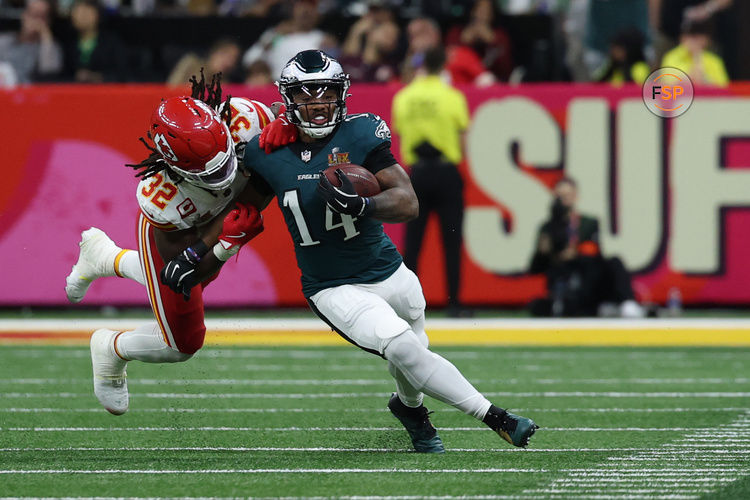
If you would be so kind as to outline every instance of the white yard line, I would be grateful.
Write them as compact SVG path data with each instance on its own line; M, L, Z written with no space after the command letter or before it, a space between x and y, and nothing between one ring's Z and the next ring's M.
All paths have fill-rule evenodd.
M711 428L690 430L681 438L654 449L643 449L627 457L608 457L606 463L586 469L569 469L566 474L553 480L548 487L525 490L525 494L538 493L577 497L585 495L604 495L613 493L613 488L622 487L622 498L632 495L637 488L649 496L674 495L694 496L699 488L702 494L711 493L717 488L750 475L748 467L735 467L750 458L750 443L742 438L750 438L750 411L744 410L732 423ZM715 439L710 443L703 443L702 436ZM653 461L654 467L643 467ZM730 442L737 437L742 442Z
M323 496L294 496L272 497L241 497L245 500L356 500L509 500L535 498L533 497L518 495L462 495L458 496L448 495L415 495L369 496L337 496L333 497ZM46 500L80 500L81 497L0 497L0 500L18 500L23 499ZM237 497L169 497L181 500L237 500ZM84 497L88 500L122 500L122 497ZM127 497L133 499L153 500L153 497Z
M669 319L644 319L623 321L619 318L611 319L586 318L580 319L507 319L485 318L455 319L433 319L427 318L426 329L450 329L473 330L496 329L523 329L547 331L552 330L611 329L615 330L652 329L670 330L675 329L730 329L745 330L750 329L750 320L742 318L691 318ZM118 319L114 318L102 319L8 319L0 320L0 331L93 331L104 326L117 330L130 329L152 323L152 319ZM319 319L251 318L240 318L218 319L207 318L205 322L208 330L252 331L257 330L298 331L330 331L329 327Z
M100 447L20 447L0 448L1 452L48 452L73 451L77 452L84 451L88 452L137 451L225 451L240 452L261 451L266 452L270 451L291 452L332 452L349 453L364 452L413 453L412 449L368 448L305 447L220 447L210 446L208 447L118 447L114 448ZM532 448L525 449L513 448L486 449L482 448L448 448L448 452L483 453L573 453L591 452L602 453L643 451L643 448ZM732 459L742 455L732 454ZM722 453L730 453L723 450Z
M403 429L394 427L256 427L222 426L170 427L163 426L123 427L50 427L38 426L36 427L0 427L0 432L119 432L137 431L142 432L176 432L193 431L216 432L308 432L322 431L365 432L403 431ZM545 427L543 432L680 432L704 430L703 428L677 427L660 427L656 428L640 427L608 427L604 428L592 427ZM440 427L441 431L485 432L489 430L485 427Z
M393 385L393 381L385 378L373 379L260 379L254 378L252 379L134 379L135 383L143 385L200 386L283 386L287 385L298 386L326 386L349 385L361 386L368 385ZM37 379L0 379L0 384L37 385L53 385L90 384L91 378L74 378L70 379L60 378L41 378Z
M486 352L478 351L455 351L447 347L437 347L438 351L448 350L450 359L484 359L502 360L507 359L515 361L524 360L537 362L551 360L599 360L608 359L634 361L646 361L657 360L663 365L670 362L680 362L688 357L687 353L653 347L634 348L630 351L614 350L567 353L550 350L534 350L526 352L514 350L506 351L491 350ZM243 348L225 349L208 347L198 352L194 359L224 359L292 359L301 363L323 359L329 362L333 360L346 360L358 362L365 360L374 361L373 357L362 351L348 348L328 349L320 347L312 347L308 349L296 349L280 348L275 350L259 348ZM78 348L59 349L42 346L38 347L24 345L23 348L4 349L4 355L25 358L90 358L89 348ZM743 350L735 352L701 352L701 358L709 360L729 361L733 360L746 362L747 355Z
M367 469L355 468L343 468L339 469L327 468L271 469L196 469L182 470L178 469L170 470L148 469L106 469L96 470L74 469L38 469L28 470L18 469L0 470L0 474L17 474L21 475L32 474L90 474L94 475L105 474L136 474L153 475L180 474L262 474L274 473L281 474L357 474L361 473L368 474L418 473L437 474L443 473L466 474L511 473L546 473L550 471L543 469L517 468L456 469L414 469L392 468Z
M245 500L357 500L509 500L535 498L533 497L518 495L462 495L458 496L448 495L405 495L383 496L371 496L337 496L333 497L321 496L310 496L256 497L241 497ZM0 500L18 500L23 499L46 500L80 500L81 497L0 497ZM169 497L181 500L237 500L237 497ZM84 497L88 500L122 500L122 497ZM153 500L153 497L127 497L133 499Z
M540 398L567 397L583 398L587 397L604 398L728 398L750 398L750 392L577 392L515 392L511 391L495 392L483 392L486 397L536 397ZM354 398L375 397L389 397L392 392L354 392L277 394L279 393L131 393L131 397L139 398L178 399L228 399L232 398L249 399L257 398L284 399ZM90 393L77 393L63 392L55 394L40 392L7 392L0 394L0 401L4 398L77 398L81 397L90 398Z
M330 413L351 412L358 413L389 412L388 408L285 408L281 407L263 408L140 408L130 409L128 413L268 413L292 413L319 412ZM704 413L741 412L745 408L733 407L718 407L714 408L515 408L514 411L521 413L541 413L545 412L552 413L659 413ZM103 411L102 407L86 408L19 407L12 407L8 408L0 408L0 413L99 413ZM458 411L451 408L442 408L438 412L447 412Z
M134 379L138 384L147 385L172 385L185 386L196 385L219 386L231 385L250 386L274 386L287 385L310 386L345 385L371 385L392 384L392 380L386 378L368 379L278 379L248 378L238 379ZM521 384L526 385L530 383L542 385L571 384L597 384L601 385L612 384L656 385L675 384L750 384L750 378L656 378L644 379L634 378L570 379L501 379L473 379L474 384L487 384L498 383L514 385ZM0 380L0 384L7 385L54 385L87 384L91 383L91 378L8 378ZM351 371L358 371L360 367L350 366Z

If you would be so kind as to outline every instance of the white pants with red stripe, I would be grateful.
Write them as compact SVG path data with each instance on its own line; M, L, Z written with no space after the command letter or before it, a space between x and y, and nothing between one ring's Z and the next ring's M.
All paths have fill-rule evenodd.
M202 297L202 290L215 276L194 288L188 301L180 294L176 293L160 282L159 275L165 264L157 249L154 234L155 228L147 221L143 215L139 215L138 224L138 244L141 264L146 281L146 287L153 312L166 344L174 349L187 354L193 354L202 347L206 330L204 322L204 309Z

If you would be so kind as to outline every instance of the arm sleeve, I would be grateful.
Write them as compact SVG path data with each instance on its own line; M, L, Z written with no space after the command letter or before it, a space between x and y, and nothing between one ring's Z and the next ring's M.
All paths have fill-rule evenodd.
M386 142L380 144L368 153L362 166L374 174L383 169L391 166L397 163L397 162L390 149L390 143Z
M391 143L391 133L387 123L377 115L369 113L360 115L356 118L357 122L358 132L356 136L358 143L364 151L369 151L364 159L362 165L373 173L393 165L397 162L390 151Z
M258 168L261 164L257 159L266 154L259 148L258 141L257 135L245 144L242 153L242 158L239 164L239 169L249 176L249 184L260 194L264 196L269 196L274 194L273 189Z

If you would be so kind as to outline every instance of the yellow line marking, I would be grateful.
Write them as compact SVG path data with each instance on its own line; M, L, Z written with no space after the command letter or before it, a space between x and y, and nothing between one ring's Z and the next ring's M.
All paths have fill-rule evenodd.
M750 347L750 329L738 328L596 328L562 329L534 327L507 327L471 329L453 328L433 328L428 330L431 345L456 346L462 345L473 346L493 345L566 346L741 346ZM206 345L215 346L267 346L272 345L323 346L350 345L335 333L324 329L271 330L262 328L254 330L207 330ZM84 345L89 341L90 331L47 331L41 329L37 331L0 331L0 344L61 344Z

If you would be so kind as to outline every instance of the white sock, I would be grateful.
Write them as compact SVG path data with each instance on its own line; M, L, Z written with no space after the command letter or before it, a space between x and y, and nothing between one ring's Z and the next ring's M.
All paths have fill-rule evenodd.
M422 388L423 392L439 400L451 405L467 414L471 415L482 421L491 406L491 402L484 397L461 373L454 365L444 358L434 353L429 352L435 359L437 366Z
M491 405L489 401L471 385L455 366L447 360L425 348L419 341L413 331L407 331L393 339L385 348L384 355L402 373L413 388L454 407L480 420L484 418Z
M123 249L115 258L113 266L116 275L125 278L131 279L145 286L146 282L145 277L140 262L139 253L136 251L127 249Z
M139 327L132 331L125 332L118 336L114 347L119 356L127 360L137 360L152 363L168 363L185 361L191 357L192 355L179 352L178 350L172 348L165 343L160 329L156 323Z

